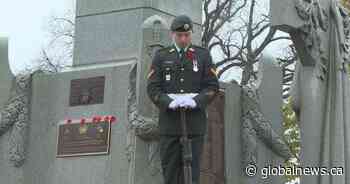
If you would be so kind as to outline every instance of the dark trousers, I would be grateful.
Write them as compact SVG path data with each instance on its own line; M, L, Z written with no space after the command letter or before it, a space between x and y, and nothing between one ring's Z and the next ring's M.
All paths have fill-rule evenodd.
M162 170L163 170L164 184L184 184L183 174L182 151L182 147L180 140L181 136L169 135L162 135L160 138L160 154ZM200 160L203 148L204 139L204 135L190 135L189 137L192 141L192 178L193 184L199 184L200 168Z

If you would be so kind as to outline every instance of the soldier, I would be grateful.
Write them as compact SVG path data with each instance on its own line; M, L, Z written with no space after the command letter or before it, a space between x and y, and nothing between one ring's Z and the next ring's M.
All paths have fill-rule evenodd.
M189 137L192 141L192 153L193 157L192 164L192 178L193 184L199 184L199 164L205 135L207 131L207 116L206 107L212 101L219 89L219 85L215 66L212 61L212 58L208 49L192 44L191 39L193 31L193 25L191 19L185 15L180 15L175 18L171 25L171 34L173 41L172 45L156 51L147 77L147 92L150 99L159 109L160 147L160 152L161 162L165 184L183 184L183 176L180 139L181 135L181 127L179 107L186 107L186 121Z

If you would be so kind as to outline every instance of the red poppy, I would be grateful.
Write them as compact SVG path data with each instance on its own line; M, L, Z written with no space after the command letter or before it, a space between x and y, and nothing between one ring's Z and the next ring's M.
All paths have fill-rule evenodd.
M116 122L116 117L115 116L111 116L111 119L110 120L112 124L115 120Z
M189 51L187 52L186 53L187 60L188 59L191 61L195 60L194 59L194 53L192 51Z
M80 124L82 125L85 124L86 120L87 119L83 118L80 120Z
M93 121L92 119L93 123L97 123L100 122L101 118L100 116L97 116L93 117Z
M67 119L66 122L66 124L69 124L73 121L71 119Z
M96 116L96 121L99 122L101 121L102 117L100 116Z

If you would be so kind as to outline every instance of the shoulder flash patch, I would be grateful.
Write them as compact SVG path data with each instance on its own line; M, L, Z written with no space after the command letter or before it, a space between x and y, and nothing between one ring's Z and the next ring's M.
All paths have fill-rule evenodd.
M149 79L154 73L155 72L153 68L151 68L147 76L147 79Z
M211 67L210 70L212 73L213 74L217 77L218 77L218 76L217 72L215 68Z
M173 47L169 46L166 46L168 47L164 47L157 50L159 52L168 52L170 48L171 49Z

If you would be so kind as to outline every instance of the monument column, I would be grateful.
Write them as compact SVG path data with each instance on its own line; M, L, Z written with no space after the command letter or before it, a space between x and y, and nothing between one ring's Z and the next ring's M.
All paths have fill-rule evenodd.
M75 40L73 66L91 64L113 62L121 62L126 59L135 58L140 58L142 43L142 23L149 17L156 15L160 16L170 23L175 16L182 14L187 14L194 22L194 43L199 43L201 35L201 23L202 19L201 0L181 1L183 0L107 0L103 1L87 0L77 0L76 25L75 31L76 33Z

